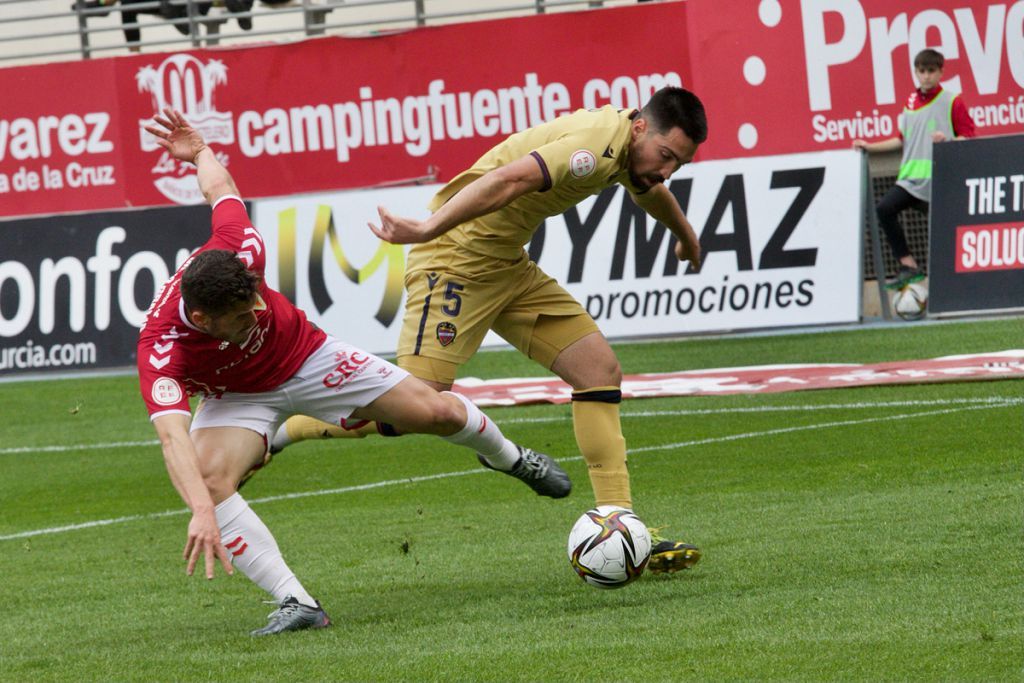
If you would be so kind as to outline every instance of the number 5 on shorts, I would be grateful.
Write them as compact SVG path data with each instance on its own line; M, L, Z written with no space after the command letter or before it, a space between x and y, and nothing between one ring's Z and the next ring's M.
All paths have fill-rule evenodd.
M458 292L464 290L464 285L449 281L446 285L444 296L445 303L441 308L442 312L451 317L457 317L461 309L462 299Z

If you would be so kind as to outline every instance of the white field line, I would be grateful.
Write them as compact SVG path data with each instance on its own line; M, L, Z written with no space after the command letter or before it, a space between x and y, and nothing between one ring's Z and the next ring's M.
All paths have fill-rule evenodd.
M760 431L654 446L641 447L627 450L628 454L677 449L693 446L770 436L789 432L806 431L906 419L974 410L981 410L1019 405L1020 401L1007 402L995 402L922 412L816 424ZM388 480L352 486L271 496L249 500L250 505L277 501L362 491L403 484L410 484L489 472L483 468ZM189 514L188 509L128 516L33 530L0 536L0 541L20 539L142 520L147 520ZM561 462L580 460L581 456L557 459Z
M159 440L154 440L133 441L87 444L61 445L39 446L13 447L0 449L0 455L40 452L70 452L77 451L106 449L156 445L159 444Z
M490 471L482 469L469 470L381 481L345 487L287 494L254 499L248 501L250 505L289 499L328 495L353 492L404 484L416 483ZM156 519L172 516L178 516L191 513L187 508L162 512L127 516L35 530L0 536L0 541L17 539L111 525L134 521Z
M1024 405L1024 398L1012 397L979 397L925 400L869 402L838 404L739 407L710 409L689 409L679 410L622 412L620 416L624 418L642 418L667 416L716 415L780 412L814 412L828 410L846 410L880 408L895 408L966 405L1003 406ZM527 418L514 418L498 421L503 424L540 423L572 420L569 415Z
M948 414L952 413L1012 406L1021 403L1017 402L1011 403L1004 403L966 406L906 414L892 415L856 420L839 421L802 426L789 427L710 438L655 446L651 446L629 449L628 453L636 453L675 449L699 445L717 443L803 431L899 420L910 418Z
M622 412L621 418L667 417L695 415L719 415L776 412L813 412L827 410L847 410L881 408L895 408L962 405L1024 405L1024 398L1008 397L972 397L928 400L864 402L835 404L741 407L710 409L686 409L682 410ZM109 449L159 445L159 440L151 440L65 445L31 446L0 448L0 455ZM570 421L571 417L566 415L495 420L499 425L512 424L531 424Z

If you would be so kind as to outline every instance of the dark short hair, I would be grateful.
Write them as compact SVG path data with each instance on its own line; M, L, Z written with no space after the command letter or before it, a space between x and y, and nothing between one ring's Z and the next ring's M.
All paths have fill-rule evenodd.
M920 51L914 58L914 65L915 69L931 67L941 70L944 65L944 56L935 49L927 48Z
M658 90L641 110L641 116L659 133L666 133L677 126L696 144L703 143L707 138L707 123L705 109L699 98L691 92L682 88L669 86Z
M201 252L194 256L182 275L180 289L186 307L190 310L197 310L214 317L222 314L245 302L252 301L258 290L260 276L248 269L233 251L213 249Z

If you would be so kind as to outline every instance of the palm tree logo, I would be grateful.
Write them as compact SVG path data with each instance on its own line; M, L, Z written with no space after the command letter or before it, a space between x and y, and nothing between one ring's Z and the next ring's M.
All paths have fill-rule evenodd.
M214 94L216 87L227 83L227 68L221 60L211 59L205 64L190 54L176 54L167 58L156 68L149 65L143 67L135 74L139 92L150 92L152 99L152 110L157 113L168 107L181 111L189 121L203 136L207 142L231 144L235 141L232 113L217 111L214 102ZM140 121L140 146L146 152L160 149L153 137L144 131L144 127L152 121L148 118Z

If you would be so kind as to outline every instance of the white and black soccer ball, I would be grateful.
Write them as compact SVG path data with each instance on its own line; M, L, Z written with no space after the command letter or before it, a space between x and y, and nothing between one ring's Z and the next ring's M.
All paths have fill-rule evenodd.
M907 284L897 291L893 298L893 307L896 313L905 320L918 320L924 317L927 311L928 291L927 287L919 282Z
M652 546L651 536L645 524L630 510L615 506L600 506L585 513L576 521L569 535L567 548L570 564L583 581L593 586L604 588L618 588L626 585L641 575L649 560Z

